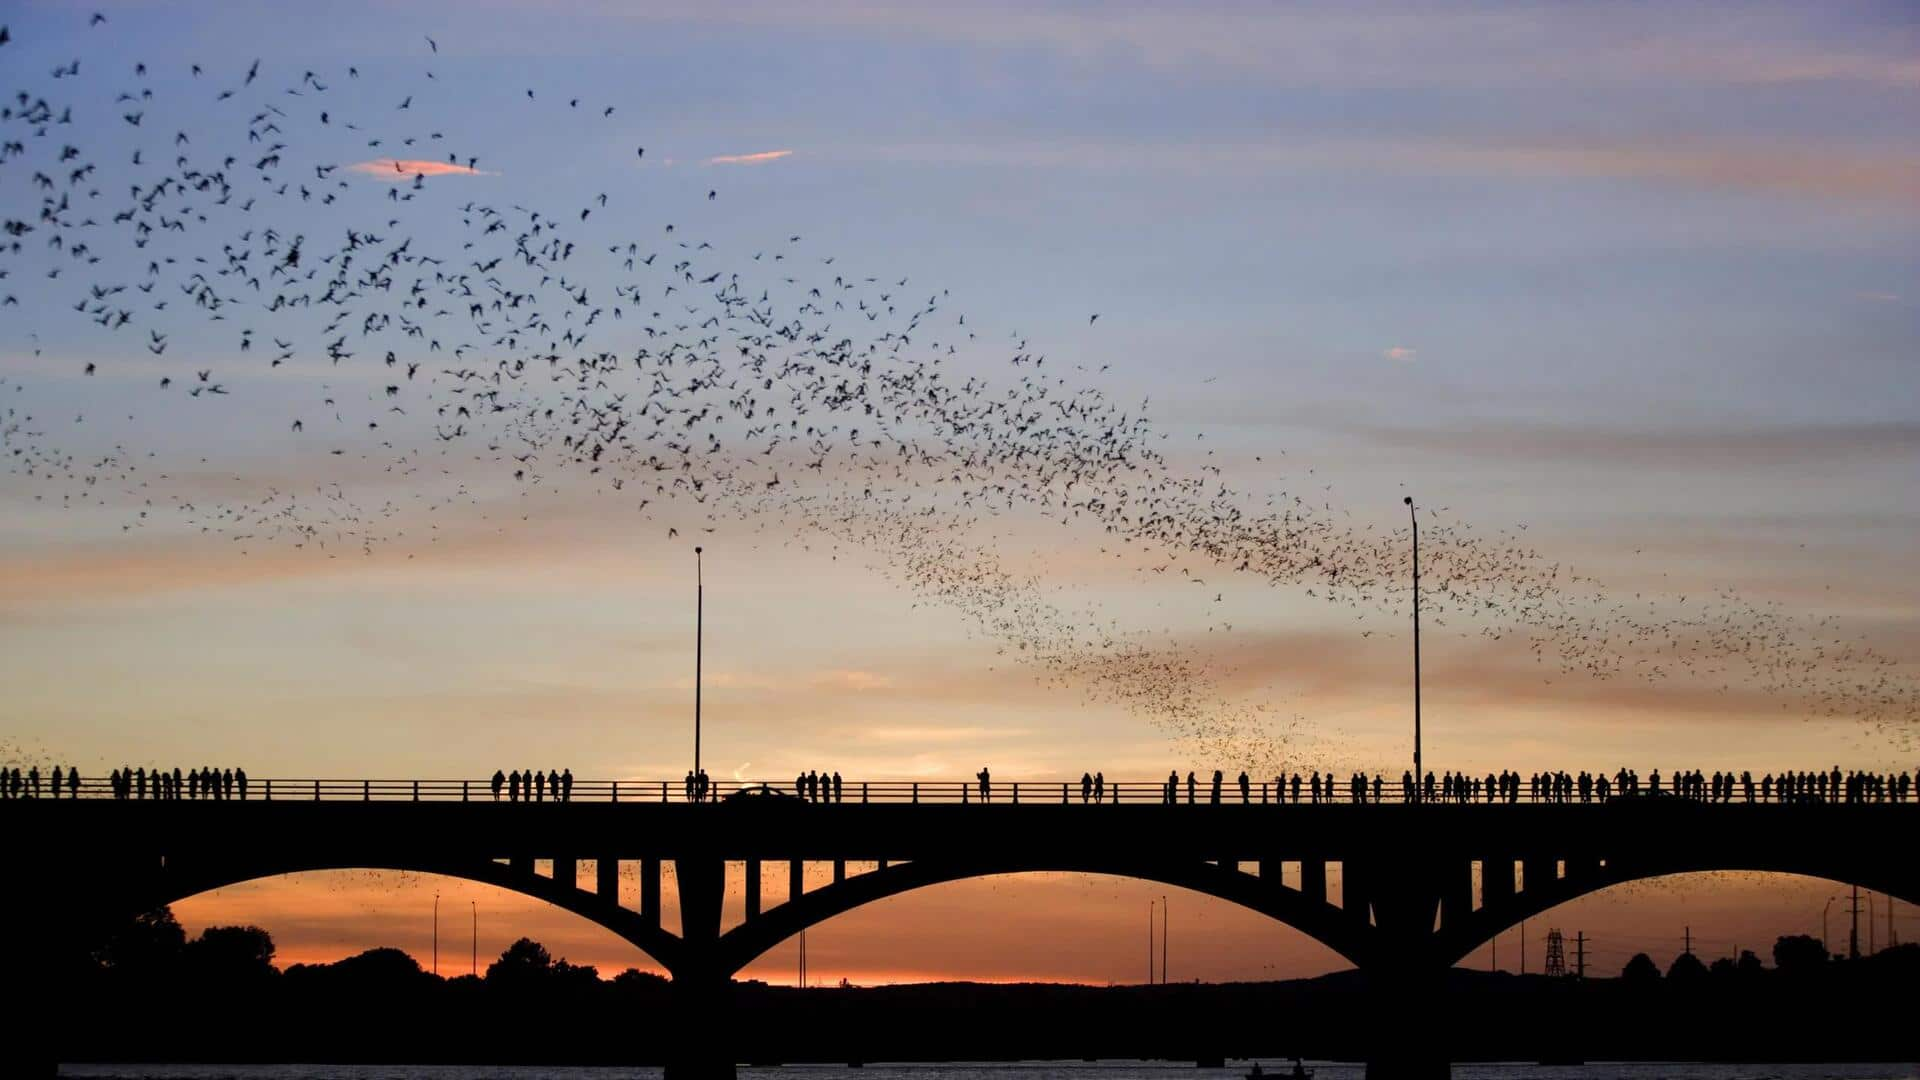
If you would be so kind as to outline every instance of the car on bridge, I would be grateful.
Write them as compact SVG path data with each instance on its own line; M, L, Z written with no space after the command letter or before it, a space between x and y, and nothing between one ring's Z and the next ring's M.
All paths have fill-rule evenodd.
M788 802L799 803L803 801L798 795L785 791L768 784L762 783L740 789L726 796L726 802L761 803Z

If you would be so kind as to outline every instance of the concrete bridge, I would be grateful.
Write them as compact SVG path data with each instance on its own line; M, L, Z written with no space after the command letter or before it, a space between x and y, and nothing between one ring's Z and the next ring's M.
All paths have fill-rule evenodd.
M939 790L828 805L748 796L705 803L679 801L678 785L637 785L622 799L499 803L473 785L349 782L276 781L271 800L257 780L250 800L29 799L0 803L17 873L6 900L15 924L49 926L69 935L225 885L292 872L345 868L410 870L474 880L539 898L609 928L669 970L702 1037L672 1050L675 1077L730 1076L725 993L733 974L793 934L862 905L938 883L1015 872L1082 872L1147 879L1235 902L1302 931L1368 973L1386 1029L1371 1076L1445 1076L1444 1032L1420 1034L1420 1003L1448 968L1502 931L1574 898L1623 882L1692 871L1774 871L1834 879L1920 904L1920 864L1907 849L1920 815L1918 803L1708 803L1670 797L1542 804L1278 803L1161 804L1158 784L1136 785L1155 799L1087 806L1059 785L1028 785L1018 804L1004 787L993 803L937 801ZM670 866L677 919L663 917L663 869ZM728 892L740 898L737 919L726 920Z

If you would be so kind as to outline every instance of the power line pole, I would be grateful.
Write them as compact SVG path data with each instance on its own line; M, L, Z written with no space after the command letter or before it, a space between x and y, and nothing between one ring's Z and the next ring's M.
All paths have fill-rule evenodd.
M472 949L470 974L477 977L477 901L470 901L472 908Z
M1147 945L1148 973L1147 985L1154 985L1155 941L1155 906L1156 902L1150 899L1149 906L1148 931Z
M1411 496L1406 496L1403 501L1408 508L1412 526L1413 646L1414 672L1414 766L1415 804L1420 802L1423 783L1422 752L1420 633L1419 614L1420 610L1417 515Z
M1692 955L1690 926L1685 926L1683 932L1683 950L1685 954Z
M1160 927L1160 938L1159 942L1160 956L1159 981L1162 986L1167 982L1168 962L1168 941L1169 937L1168 924L1169 907L1166 896L1162 896L1159 901Z
M1558 928L1550 928L1546 941L1546 955L1544 973L1550 977L1564 977L1566 973L1563 936Z
M1859 948L1859 890L1857 884L1852 890L1850 905L1851 923L1849 947L1849 960L1858 960L1860 955Z
M1576 948L1575 955L1575 979L1584 981L1585 972L1585 945L1587 941L1583 931L1577 931L1575 944Z
M438 911L440 896L437 892L434 897L433 910L433 972L437 977L438 971Z

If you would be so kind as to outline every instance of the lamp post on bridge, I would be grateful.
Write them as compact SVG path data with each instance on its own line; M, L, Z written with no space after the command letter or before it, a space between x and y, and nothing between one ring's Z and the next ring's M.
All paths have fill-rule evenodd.
M704 591L703 582L702 547L696 545L696 657L694 774L697 782L701 775L701 709L703 642L703 611Z
M1422 803L1424 789L1422 755L1420 632L1420 610L1417 513L1411 496L1406 496L1403 500L1408 509L1412 528L1412 576L1413 598L1412 606L1414 678L1414 738L1413 803Z
M440 899L440 894L436 892L434 899L433 912L433 972L437 977L438 945L438 910Z

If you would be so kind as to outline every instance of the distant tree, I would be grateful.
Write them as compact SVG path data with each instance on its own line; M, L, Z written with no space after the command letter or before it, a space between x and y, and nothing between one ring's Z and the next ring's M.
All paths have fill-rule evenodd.
M592 965L575 965L562 958L553 964L551 976L557 984L567 987L588 987L597 986L600 981L597 968Z
M1739 973L1744 976L1751 976L1764 971L1763 963L1752 950L1741 950L1736 966Z
M1828 955L1825 947L1820 940L1807 935L1780 936L1774 944L1772 952L1775 966L1780 972L1791 975L1806 974L1824 969L1828 962Z
M617 974L611 981L612 986L623 991L650 990L662 989L669 985L669 981L662 976L632 968L628 968Z
M377 947L342 959L327 966L329 974L347 978L356 983L371 985L406 986L428 975L411 954L394 947Z
M552 973L553 959L543 945L524 937L513 942L487 970L486 978L489 983L513 984L530 982L547 976Z
M1646 953L1636 953L1623 968L1621 979L1631 983L1648 983L1657 981L1661 978L1659 969Z
M276 950L271 935L259 926L210 926L184 948L184 958L195 973L204 977L226 980L260 977L276 973L272 963Z
M1717 979L1733 978L1738 972L1735 960L1730 957L1718 957L1708 966L1708 973Z
M186 943L186 933L168 907L164 906L138 916L114 931L94 952L94 959L100 966L124 975L160 974L172 970L179 962Z
M1675 957L1666 974L1669 980L1690 980L1705 977L1709 973L1706 965L1696 956L1689 952L1683 952Z

